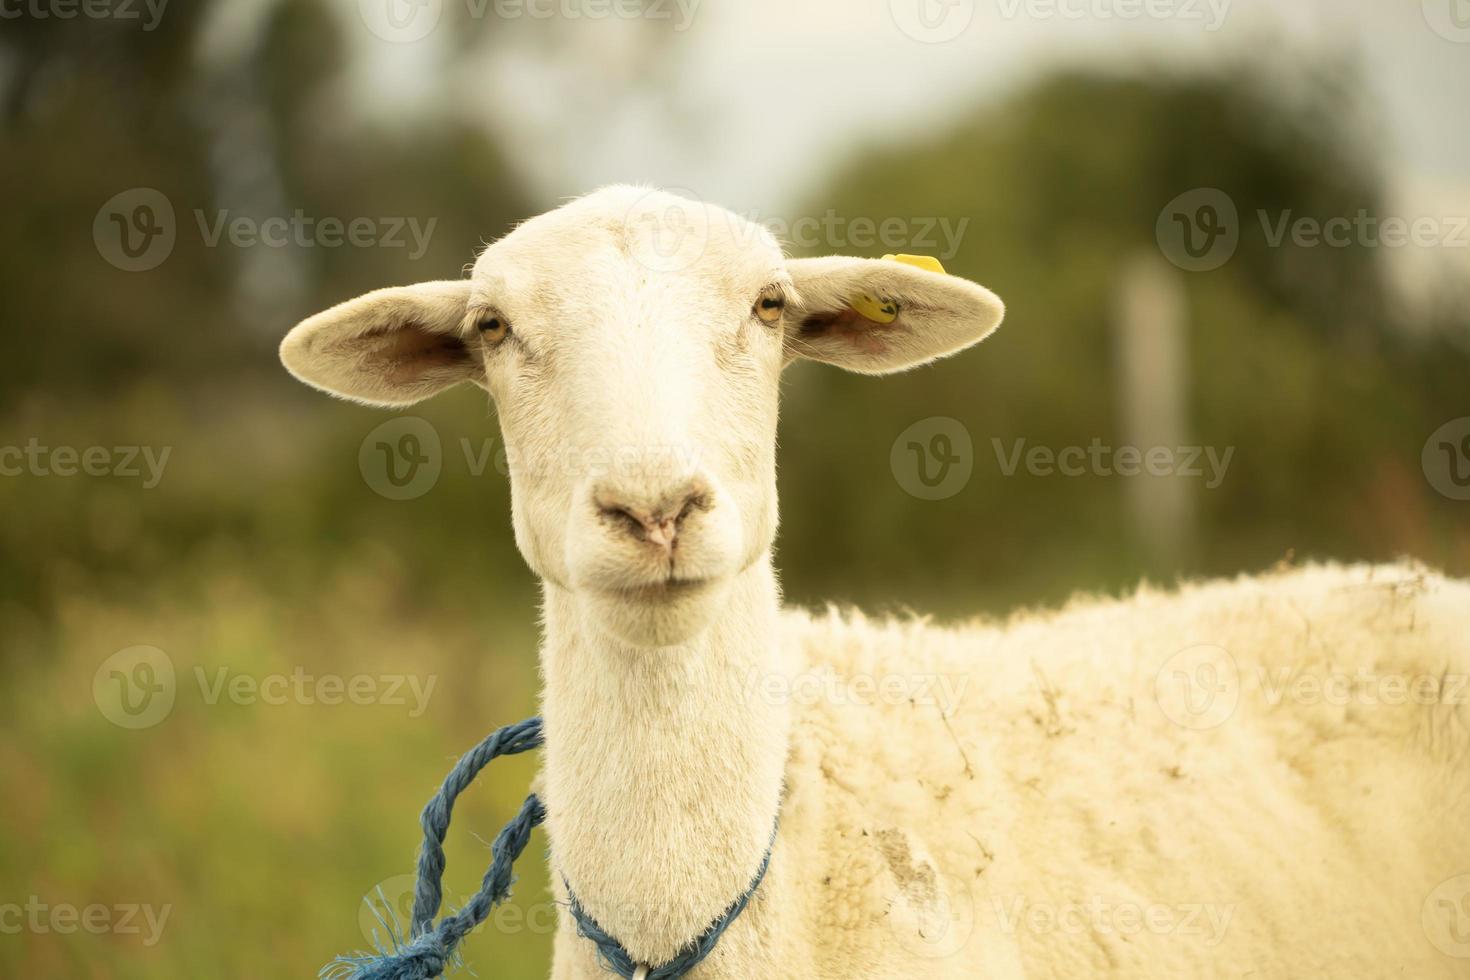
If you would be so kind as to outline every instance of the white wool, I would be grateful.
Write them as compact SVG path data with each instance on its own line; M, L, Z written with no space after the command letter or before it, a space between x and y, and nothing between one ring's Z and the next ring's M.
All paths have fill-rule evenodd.
M791 846L788 906L806 926L811 959L787 975L827 977L1416 977L1465 977L1468 965L1433 946L1420 919L1437 885L1470 869L1470 648L1465 641L1470 587L1412 567L1315 567L1106 601L1075 601L1064 610L954 628L836 615L787 617L787 636L805 671L824 664L844 677L948 678L963 697L951 705L819 701L795 719L784 820ZM1224 650L1221 701L1196 717L1180 701L1173 667L1202 645Z
M794 702L779 845L762 890L696 978L988 978L992 980L1365 977L1464 978L1467 965L1431 942L1438 887L1470 869L1470 648L1465 641L1470 587L1410 565L1303 568L1109 600L1077 599L1064 609L945 628L920 619L875 621L858 614L785 612L781 625L786 685L771 683L758 700ZM1227 669L1217 709L1195 715L1179 703L1171 667L1202 646ZM553 978L586 980L600 976L587 943L563 924Z

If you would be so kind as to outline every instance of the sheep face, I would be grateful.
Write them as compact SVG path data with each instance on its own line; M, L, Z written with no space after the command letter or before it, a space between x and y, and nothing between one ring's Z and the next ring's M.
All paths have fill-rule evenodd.
M471 319L504 316L509 323L481 333L485 382L497 406L512 480L513 516L519 548L536 573L575 592L596 621L626 643L661 646L676 644L703 628L734 574L770 549L776 523L774 452L778 382L784 356L778 305L791 289L780 249L769 235L688 201L662 194L630 190L586 198L528 223L486 250L476 263L470 301Z
M297 325L282 345L282 361L303 381L348 398L379 405L407 405L466 380L488 389L497 407L512 484L513 519L518 547L537 575L575 594L594 621L615 637L634 646L676 646L703 630L739 572L768 555L776 530L775 443L779 379L786 363L804 357L875 375L903 369L967 347L997 326L1003 310L994 295L970 282L896 262L842 258L788 260L768 231L727 211L657 191L615 186L526 222L481 253L469 279L374 291Z

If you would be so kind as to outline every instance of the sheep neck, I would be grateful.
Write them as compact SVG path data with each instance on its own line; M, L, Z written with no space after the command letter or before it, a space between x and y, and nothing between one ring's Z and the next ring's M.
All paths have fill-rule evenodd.
M708 927L750 883L770 844L781 794L790 723L785 703L764 693L781 668L777 631L779 592L768 555L736 577L720 612L703 632L684 646L659 649L629 648L598 629L574 594L550 583L544 584L543 709L546 731L544 786L553 869L570 886L585 910L636 959L654 965L666 962Z

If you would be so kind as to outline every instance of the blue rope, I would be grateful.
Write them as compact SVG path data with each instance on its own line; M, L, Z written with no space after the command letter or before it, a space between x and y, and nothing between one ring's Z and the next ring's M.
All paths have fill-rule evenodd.
M683 977L711 953L724 932L746 907L761 883L769 866L775 836L749 886L704 933L672 960L665 964L651 969L647 975L650 980L676 980ZM601 928L592 917L584 911L568 886L571 913L576 921L579 935L593 941L598 947L599 960L608 968L626 980L631 980L638 965L618 942Z
M461 909L433 924L442 903L442 879L446 864L443 847L455 801L488 763L499 756L519 754L543 745L542 721L538 716L495 731L456 763L420 816L425 838L418 862L416 892L408 941L378 954L339 957L320 971L325 980L431 980L442 975L454 958L461 939L486 919L493 908L507 899L514 881L513 864L526 848L531 832L545 820L545 807L534 793L527 797L516 817L502 829L492 844L492 862L476 895ZM679 980L709 955L728 926L745 909L768 869L772 851L770 846L749 888L699 937L673 960L649 971L649 980ZM581 935L596 943L600 962L626 980L630 980L637 966L623 947L584 912L568 884L571 911Z
M495 731L459 760L444 781L439 791L424 808L420 821L425 838L417 866L417 883L410 935L415 938L429 929L442 901L441 884L446 865L443 847L455 801L489 762L502 755L514 755L540 747L543 742L541 718L534 717ZM504 870L508 892L510 870L508 861Z

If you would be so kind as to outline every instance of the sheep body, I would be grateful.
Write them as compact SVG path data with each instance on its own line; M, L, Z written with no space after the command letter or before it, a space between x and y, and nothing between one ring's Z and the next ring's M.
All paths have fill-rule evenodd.
M790 685L795 717L777 856L790 926L760 922L760 901L703 976L738 977L773 940L783 949L780 975L827 978L1334 977L1466 977L1470 966L1433 943L1436 887L1470 869L1470 708L1465 708L1470 661L1465 642L1470 586L1401 564L1387 567L1313 567L1162 592L1147 588L1122 601L1076 600L1062 610L944 629L922 620L872 621L860 615L784 613L783 627L794 676L826 676L821 697L804 698L799 680ZM1223 684L1209 710L1185 703L1177 668Z

